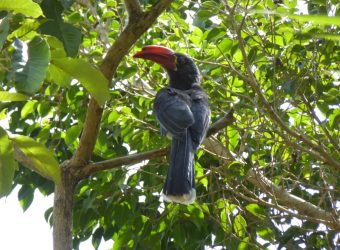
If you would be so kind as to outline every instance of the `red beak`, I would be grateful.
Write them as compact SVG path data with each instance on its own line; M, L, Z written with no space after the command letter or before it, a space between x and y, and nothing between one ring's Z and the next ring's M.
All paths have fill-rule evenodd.
M154 62L159 64L166 69L176 70L176 57L174 51L165 47L161 46L153 45L148 45L150 46L145 46L141 51L132 56L135 58L141 58L153 61Z

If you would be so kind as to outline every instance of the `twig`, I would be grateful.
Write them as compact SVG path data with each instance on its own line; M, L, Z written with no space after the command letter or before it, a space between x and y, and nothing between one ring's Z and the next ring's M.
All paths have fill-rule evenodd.
M309 111L312 116L317 122L321 128L324 132L327 137L332 145L333 145L335 150L338 152L340 152L339 142L336 141L330 134L328 130L325 125L324 125L316 114L315 111L304 95L301 95L303 103L306 105L309 110Z

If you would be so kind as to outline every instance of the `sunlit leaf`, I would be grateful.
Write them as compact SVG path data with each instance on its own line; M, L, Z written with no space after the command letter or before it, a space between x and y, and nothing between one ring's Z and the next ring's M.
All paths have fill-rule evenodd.
M30 101L26 102L26 103L21 110L21 118L24 119L27 115L31 114L36 107L38 103L35 101Z
M100 105L103 105L109 98L108 81L100 71L84 60L78 59L65 58L63 59L54 59L52 62L55 66L62 70L69 75L76 79L84 86Z
M234 228L235 233L240 237L244 237L246 233L247 222L246 221L243 216L239 215L237 215L234 220L233 228Z
M258 236L265 240L272 241L276 238L275 237L274 233L270 228L266 227L264 228L260 228L256 230L258 235L260 235Z
M31 94L35 93L41 86L45 77L47 73L48 66L50 59L50 54L49 47L45 40L39 37L35 37L34 39L27 44L23 42L18 39L15 40L14 45L15 50L11 62L11 66L14 73L10 77L14 80L16 89L23 92Z
M247 210L254 215L261 219L267 218L266 217L267 213L266 212L264 209L257 204L248 204L246 207Z
M19 135L11 138L15 145L21 150L23 154L27 156L32 163L28 166L31 170L35 171L44 177L51 179L56 183L60 183L60 172L59 165L52 153L43 145L35 141L31 137L23 136Z
M3 91L0 91L0 102L5 101L24 101L28 99L29 97L20 93L16 93Z
M26 16L28 16L36 18L42 15L43 14L41 9L39 5L31 0L14 0L16 1L10 0L1 0L0 3L0 10L4 10L16 13L20 13Z
M31 19L25 19L22 23L22 25L20 26L9 35L7 39L10 40L12 40L16 38L25 39L25 40L27 39L31 40L32 39L36 36L37 33L35 32L38 28L40 24L37 20Z
M6 131L0 127L0 198L8 194L11 190L15 170L17 167L17 165L14 159L14 154L13 145L12 141L8 138Z
M75 125L71 127L66 131L65 141L67 145L70 145L74 143L79 135L81 131L82 127L78 125Z

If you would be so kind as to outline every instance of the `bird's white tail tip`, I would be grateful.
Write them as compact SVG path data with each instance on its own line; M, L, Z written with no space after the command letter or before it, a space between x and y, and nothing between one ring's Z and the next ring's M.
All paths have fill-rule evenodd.
M178 203L186 205L192 204L195 200L196 196L196 191L195 189L191 189L189 193L181 195L167 195L163 193L162 195L164 200L167 202L171 202Z

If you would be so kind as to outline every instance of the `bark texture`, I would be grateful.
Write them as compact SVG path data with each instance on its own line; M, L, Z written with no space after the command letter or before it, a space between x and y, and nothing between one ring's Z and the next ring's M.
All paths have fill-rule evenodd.
M72 249L72 238L73 216L73 210L74 190L77 183L76 179L69 171L67 164L62 168L61 179L61 183L55 186L54 195L53 218L53 250L63 250Z

